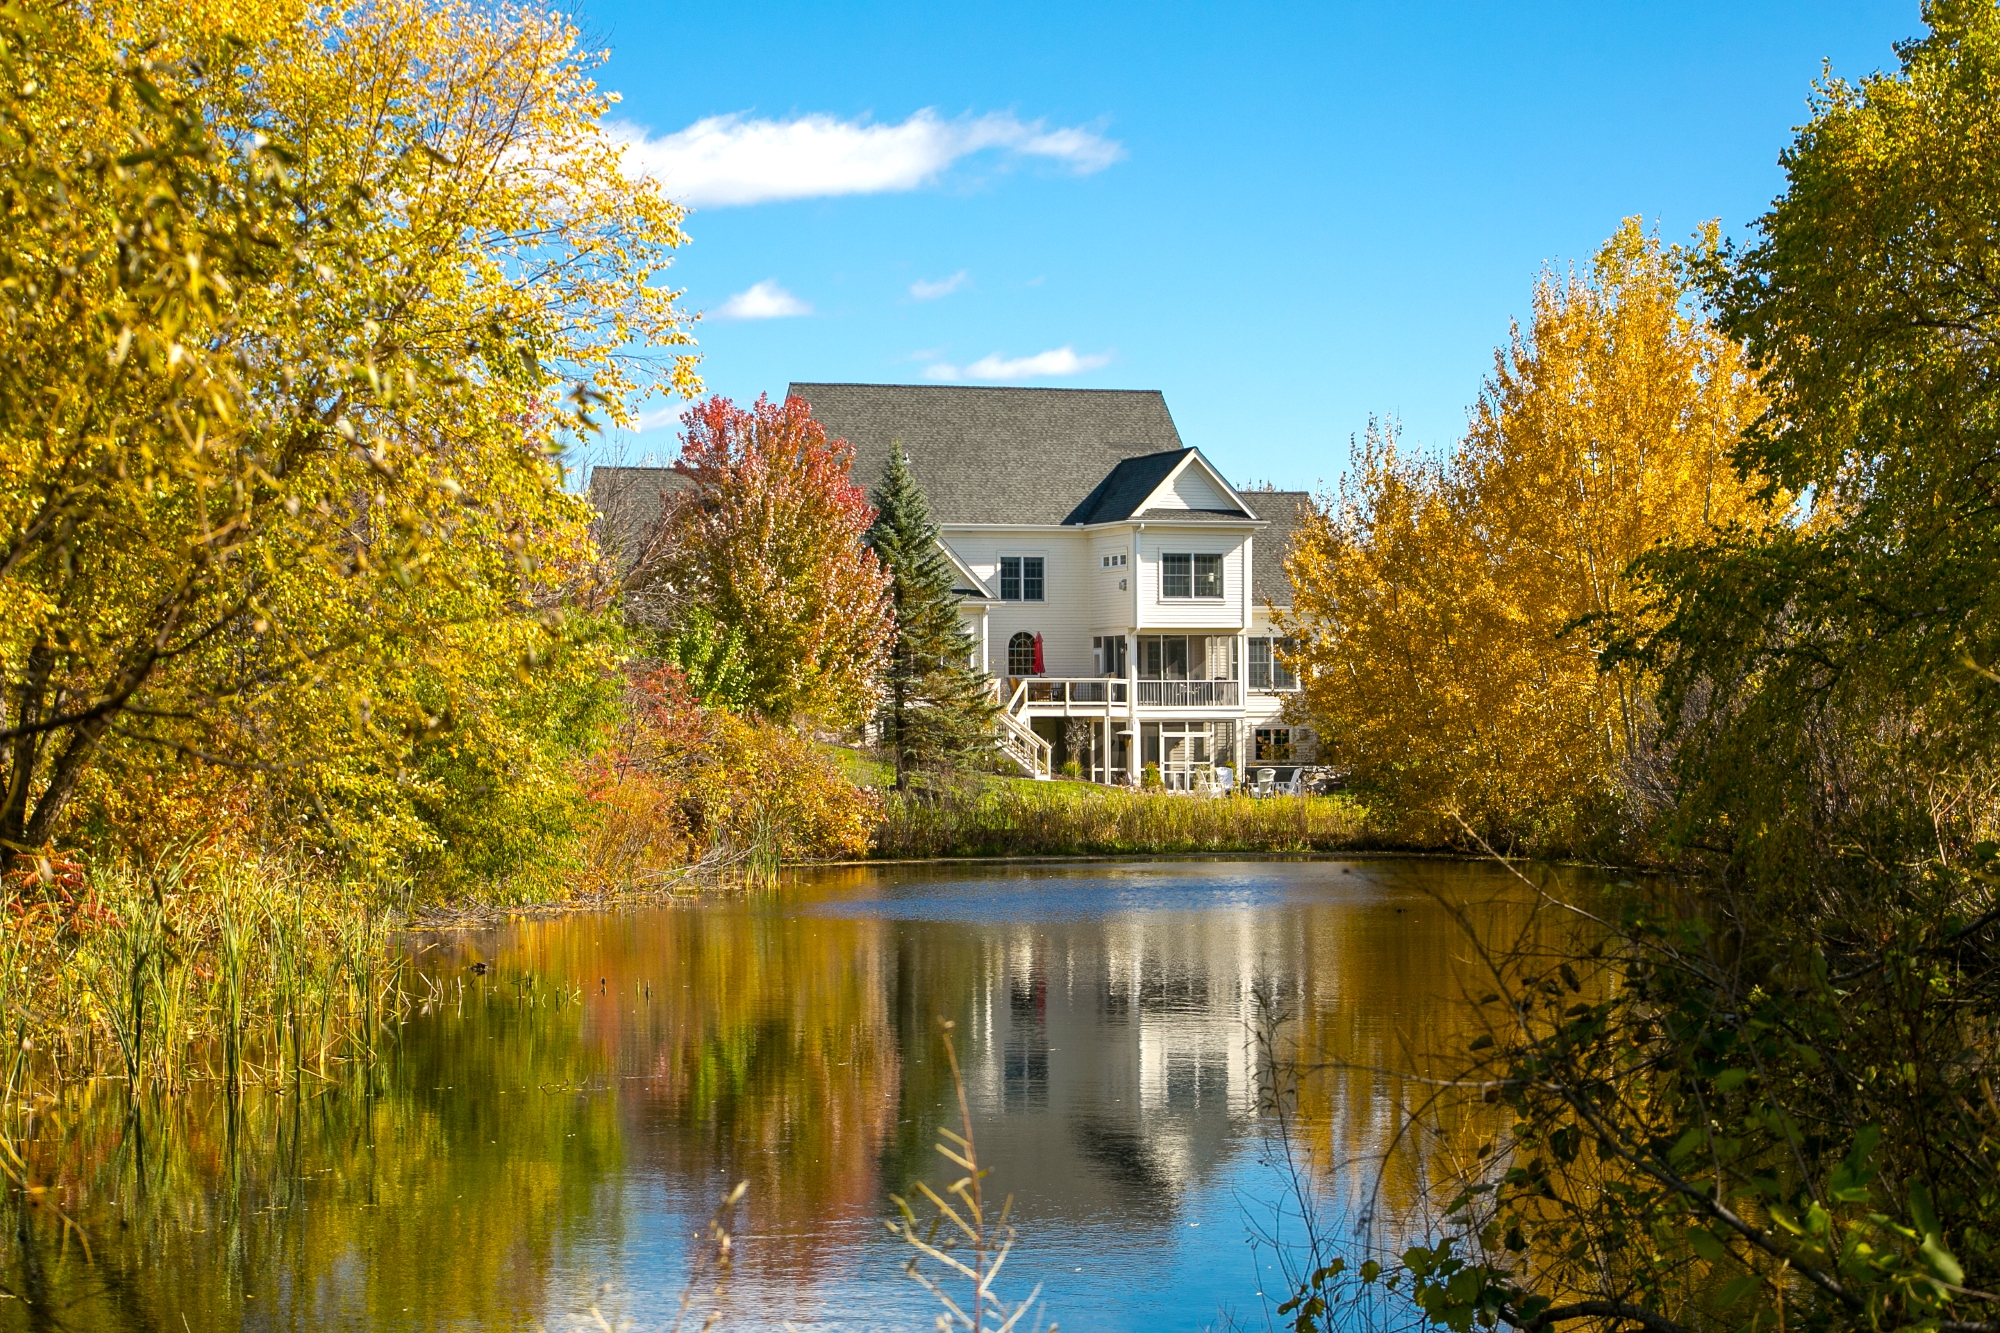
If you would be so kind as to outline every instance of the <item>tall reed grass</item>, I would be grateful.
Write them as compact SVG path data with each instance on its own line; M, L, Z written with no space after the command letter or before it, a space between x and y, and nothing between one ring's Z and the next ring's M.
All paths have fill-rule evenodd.
M33 882L17 887L4 907L11 919L0 933L0 1028L15 1052L8 1092L17 1096L29 1080L107 1076L171 1087L191 1079L280 1082L327 1076L332 1065L371 1060L382 1021L410 1003L389 948L390 912L375 891L338 885L298 867L265 861L205 859L186 854L145 867L124 863L77 873L65 894L38 893Z
M884 815L875 840L876 855L890 859L971 856L1216 852L1299 852L1356 848L1367 842L1368 826L1363 808L1345 796L1204 798L1180 793L1134 792L1075 782L1000 782L977 787L885 795Z

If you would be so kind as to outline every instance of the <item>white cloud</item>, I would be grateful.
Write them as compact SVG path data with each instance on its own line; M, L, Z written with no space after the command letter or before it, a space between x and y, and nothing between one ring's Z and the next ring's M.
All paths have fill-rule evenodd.
M1071 345L1026 356L1009 359L993 353L962 368L942 362L926 367L925 378L948 382L961 380L1010 381L1073 376L1110 364L1110 353L1078 355Z
M658 139L635 125L614 125L631 169L658 180L671 197L691 205L724 206L842 195L908 191L926 184L962 158L988 150L1055 161L1082 175L1101 170L1124 156L1122 146L1087 128L1054 129L999 113L947 121L925 108L899 124L875 124L816 114L788 120L753 120L737 114L709 117Z
M961 270L946 278L933 281L927 280L920 280L912 284L909 290L912 297L920 301L927 301L940 298L959 290L969 278L969 271Z
M758 320L804 316L812 313L812 306L780 286L775 279L767 279L729 297L713 312L717 318L728 320Z

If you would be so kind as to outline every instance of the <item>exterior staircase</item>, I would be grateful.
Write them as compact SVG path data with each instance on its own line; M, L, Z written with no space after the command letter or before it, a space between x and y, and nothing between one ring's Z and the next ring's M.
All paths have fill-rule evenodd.
M1052 772L1052 746L1035 732L1018 714L1024 705L1027 691L1027 683L1024 679L1017 687L1012 698L1005 703L996 717L997 724L996 745L1000 752L1017 766L1024 775L1039 780L1049 780Z

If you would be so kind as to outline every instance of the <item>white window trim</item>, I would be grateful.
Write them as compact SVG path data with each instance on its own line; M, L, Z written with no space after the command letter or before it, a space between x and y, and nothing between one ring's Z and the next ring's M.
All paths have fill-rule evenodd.
M1163 550L1158 553L1157 599L1162 602L1194 602L1206 604L1223 605L1228 604L1227 552L1191 550ZM1194 560L1198 557L1212 557L1220 562L1218 573L1219 591L1212 595L1200 595L1193 592L1195 576ZM1165 560L1174 557L1186 557L1189 562L1189 592L1186 596L1170 595L1165 591Z
M998 601L1003 605L1045 605L1049 603L1049 572L1050 560L1047 550L1039 551L1017 551L1003 552L996 557L994 583ZM1042 563L1042 597L1033 599L1024 596L1014 599L1004 597L1004 562L1009 559L1039 559ZM1025 568L1022 579L1025 593Z

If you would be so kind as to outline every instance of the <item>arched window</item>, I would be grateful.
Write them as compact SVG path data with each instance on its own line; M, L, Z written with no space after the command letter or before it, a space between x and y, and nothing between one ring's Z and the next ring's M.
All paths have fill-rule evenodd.
M1034 650L1035 635L1024 631L1015 634L1010 638L1008 646L1008 675L1018 677L1035 675Z

